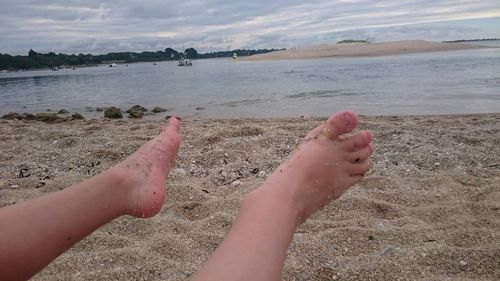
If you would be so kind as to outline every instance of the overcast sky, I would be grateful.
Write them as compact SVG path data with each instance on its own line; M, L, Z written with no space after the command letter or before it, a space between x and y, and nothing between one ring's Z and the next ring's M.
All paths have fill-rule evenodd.
M169 46L180 51L191 46L202 52L243 48L287 48L334 42L345 39L363 39L370 38L376 41L386 41L408 39L423 39L437 41L468 38L500 37L500 0L418 0L384 1L362 0L315 0L305 1L261 0L255 1L187 0L181 1L139 0L112 0L108 1L88 0L39 0L35 1L19 0L0 0L0 53L27 54L30 47L39 52L90 53L105 53L115 51L127 51L162 50Z

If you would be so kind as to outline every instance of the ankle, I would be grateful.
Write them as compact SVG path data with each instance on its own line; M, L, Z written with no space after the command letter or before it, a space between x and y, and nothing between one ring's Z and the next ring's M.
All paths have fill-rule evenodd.
M247 194L241 204L241 209L267 212L270 217L274 216L284 222L288 222L292 224L295 229L297 227L305 220L302 209L293 195L284 188L277 188L275 186L264 183L263 185Z
M117 165L99 175L105 177L108 182L108 188L112 197L114 202L116 202L119 207L120 211L120 215L124 215L129 214L130 210L129 209L130 195L132 191L133 182L134 180L130 173L118 165Z

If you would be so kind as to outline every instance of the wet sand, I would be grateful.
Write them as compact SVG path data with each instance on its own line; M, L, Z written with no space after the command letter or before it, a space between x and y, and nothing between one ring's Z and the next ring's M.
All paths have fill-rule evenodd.
M375 167L366 179L304 223L296 233L288 253L283 280L498 280L500 276L500 136L500 113L480 115L361 117L361 128L373 130L376 150L374 155ZM222 240L230 226L244 194L258 186L272 170L290 154L305 134L323 120L312 118L271 119L181 120L182 144L175 170L168 182L168 199L159 215L147 220L122 217L96 231L35 276L32 280L186 280L196 271ZM78 120L56 124L28 121L0 120L0 207L59 190L96 174L125 158L160 131L163 121L134 120L124 121L96 120Z
M241 58L241 60L253 61L266 60L297 59L324 58L335 57L359 57L380 56L404 54L430 52L461 50L484 48L484 46L476 46L471 44L455 43L448 43L432 42L420 40L408 40L403 41L376 43L353 43L331 44L326 44L302 48L296 48L262 54L255 55L248 57Z

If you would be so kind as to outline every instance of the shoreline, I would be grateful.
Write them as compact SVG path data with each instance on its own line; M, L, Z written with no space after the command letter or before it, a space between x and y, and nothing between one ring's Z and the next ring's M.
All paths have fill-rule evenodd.
M43 111L45 112L31 113L25 112L21 114L16 112L11 112L0 116L0 123L19 122L29 123L40 122L48 124L55 124L71 122L77 120L94 122L98 122L102 121L107 122L111 121L138 122L142 121L147 122L155 122L167 119L173 117L184 120L205 120L209 121L224 120L255 120L259 121L266 120L312 119L317 119L328 118L328 116L316 115L279 116L277 117L255 117L251 116L231 117L224 116L218 117L204 117L196 114L186 115L176 114L172 111L153 113L149 112L141 117L136 118L129 116L129 113L123 112L123 118L109 118L104 116L104 112L100 113L92 112L77 112L59 113L55 111ZM363 118L437 118L441 117L446 118L456 118L477 116L481 117L500 114L499 112L473 112L471 113L420 114L357 114ZM81 117L74 118L79 114Z
M402 41L375 43L353 43L331 44L326 44L308 47L290 49L245 57L240 60L245 61L279 60L294 59L306 59L329 58L356 57L371 57L409 54L448 51L467 50L474 49L489 48L491 47L478 45L458 43L432 42L421 40L406 40Z

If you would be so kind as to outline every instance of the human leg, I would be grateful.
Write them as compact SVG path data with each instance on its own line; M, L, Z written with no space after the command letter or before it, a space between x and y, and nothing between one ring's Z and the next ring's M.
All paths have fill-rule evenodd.
M220 246L192 280L280 280L287 249L298 226L314 212L338 197L351 186L360 181L373 164L369 157L374 150L371 144L372 136L366 130L347 138L342 136L355 128L358 118L353 112L346 111L334 115L325 123L310 132L304 142L292 156L280 166L276 170L261 186L250 193L243 200L237 217L230 231Z
M0 209L0 280L24 280L31 277L58 256L86 236L101 226L122 215L130 215L138 217L149 217L155 215L160 210L165 198L165 184L166 178L173 164L179 147L178 122L176 118L171 118L168 125L160 135L140 147L138 151L122 162L94 177L60 191L56 192L18 204L6 207Z

